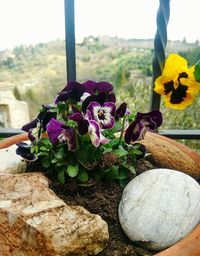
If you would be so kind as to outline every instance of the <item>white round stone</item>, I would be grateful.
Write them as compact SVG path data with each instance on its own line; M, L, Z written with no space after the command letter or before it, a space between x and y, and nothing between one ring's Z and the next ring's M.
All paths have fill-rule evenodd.
M131 241L137 242L143 247L154 250L162 250L174 244L188 234L197 225L200 220L200 186L193 178L188 175L181 172L167 169L154 169L141 174L128 183L123 192L119 207L119 218L122 228Z

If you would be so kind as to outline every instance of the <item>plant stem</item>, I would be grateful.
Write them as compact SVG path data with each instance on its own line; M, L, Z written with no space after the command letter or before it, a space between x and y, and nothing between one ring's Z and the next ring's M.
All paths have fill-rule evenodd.
M79 148L79 142L78 138L77 127L75 127L74 130L75 141L77 148L78 150Z
M127 116L125 114L123 119L121 133L119 138L118 147L120 145L122 138L124 132L125 122Z

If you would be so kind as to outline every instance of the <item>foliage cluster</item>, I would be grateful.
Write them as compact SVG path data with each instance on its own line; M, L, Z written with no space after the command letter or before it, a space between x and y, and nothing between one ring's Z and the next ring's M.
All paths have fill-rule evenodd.
M117 109L116 104L116 98L114 93L112 84L105 82L95 82L90 80L82 84L74 81L69 83L56 97L53 105L44 105L37 118L21 128L28 133L31 144L22 143L18 144L17 153L26 159L32 161L39 160L41 164L45 169L46 174L53 179L58 178L59 181L64 184L67 177L74 178L83 186L87 186L100 180L109 181L118 180L123 187L128 181L129 173L135 173L134 164L137 159L145 156L145 149L143 145L136 142L144 137L147 130L154 130L162 124L162 114L157 110L147 113L138 113L135 115L131 115L126 103L122 102Z

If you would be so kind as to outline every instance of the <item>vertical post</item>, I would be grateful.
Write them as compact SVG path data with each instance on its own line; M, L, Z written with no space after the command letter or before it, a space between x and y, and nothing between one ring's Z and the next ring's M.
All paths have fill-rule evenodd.
M154 91L154 83L157 77L160 76L163 70L165 62L165 50L167 42L167 25L169 20L170 10L170 0L160 0L159 2L159 6L156 19L157 29L154 40L154 48L153 69L152 85L151 89L150 108L151 112L152 110L160 109L160 95L159 95L155 92Z
M65 8L65 34L66 54L66 59L67 77L67 81L75 81L76 79L76 65L75 46L75 28L74 9L74 0L64 0Z

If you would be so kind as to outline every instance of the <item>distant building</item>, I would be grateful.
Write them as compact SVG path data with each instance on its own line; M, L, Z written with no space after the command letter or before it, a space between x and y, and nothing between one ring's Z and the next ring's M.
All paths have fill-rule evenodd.
M29 115L28 106L26 102L17 100L14 95L13 91L14 87L14 85L6 82L0 82L0 127L3 128L20 128L26 123L30 121Z

